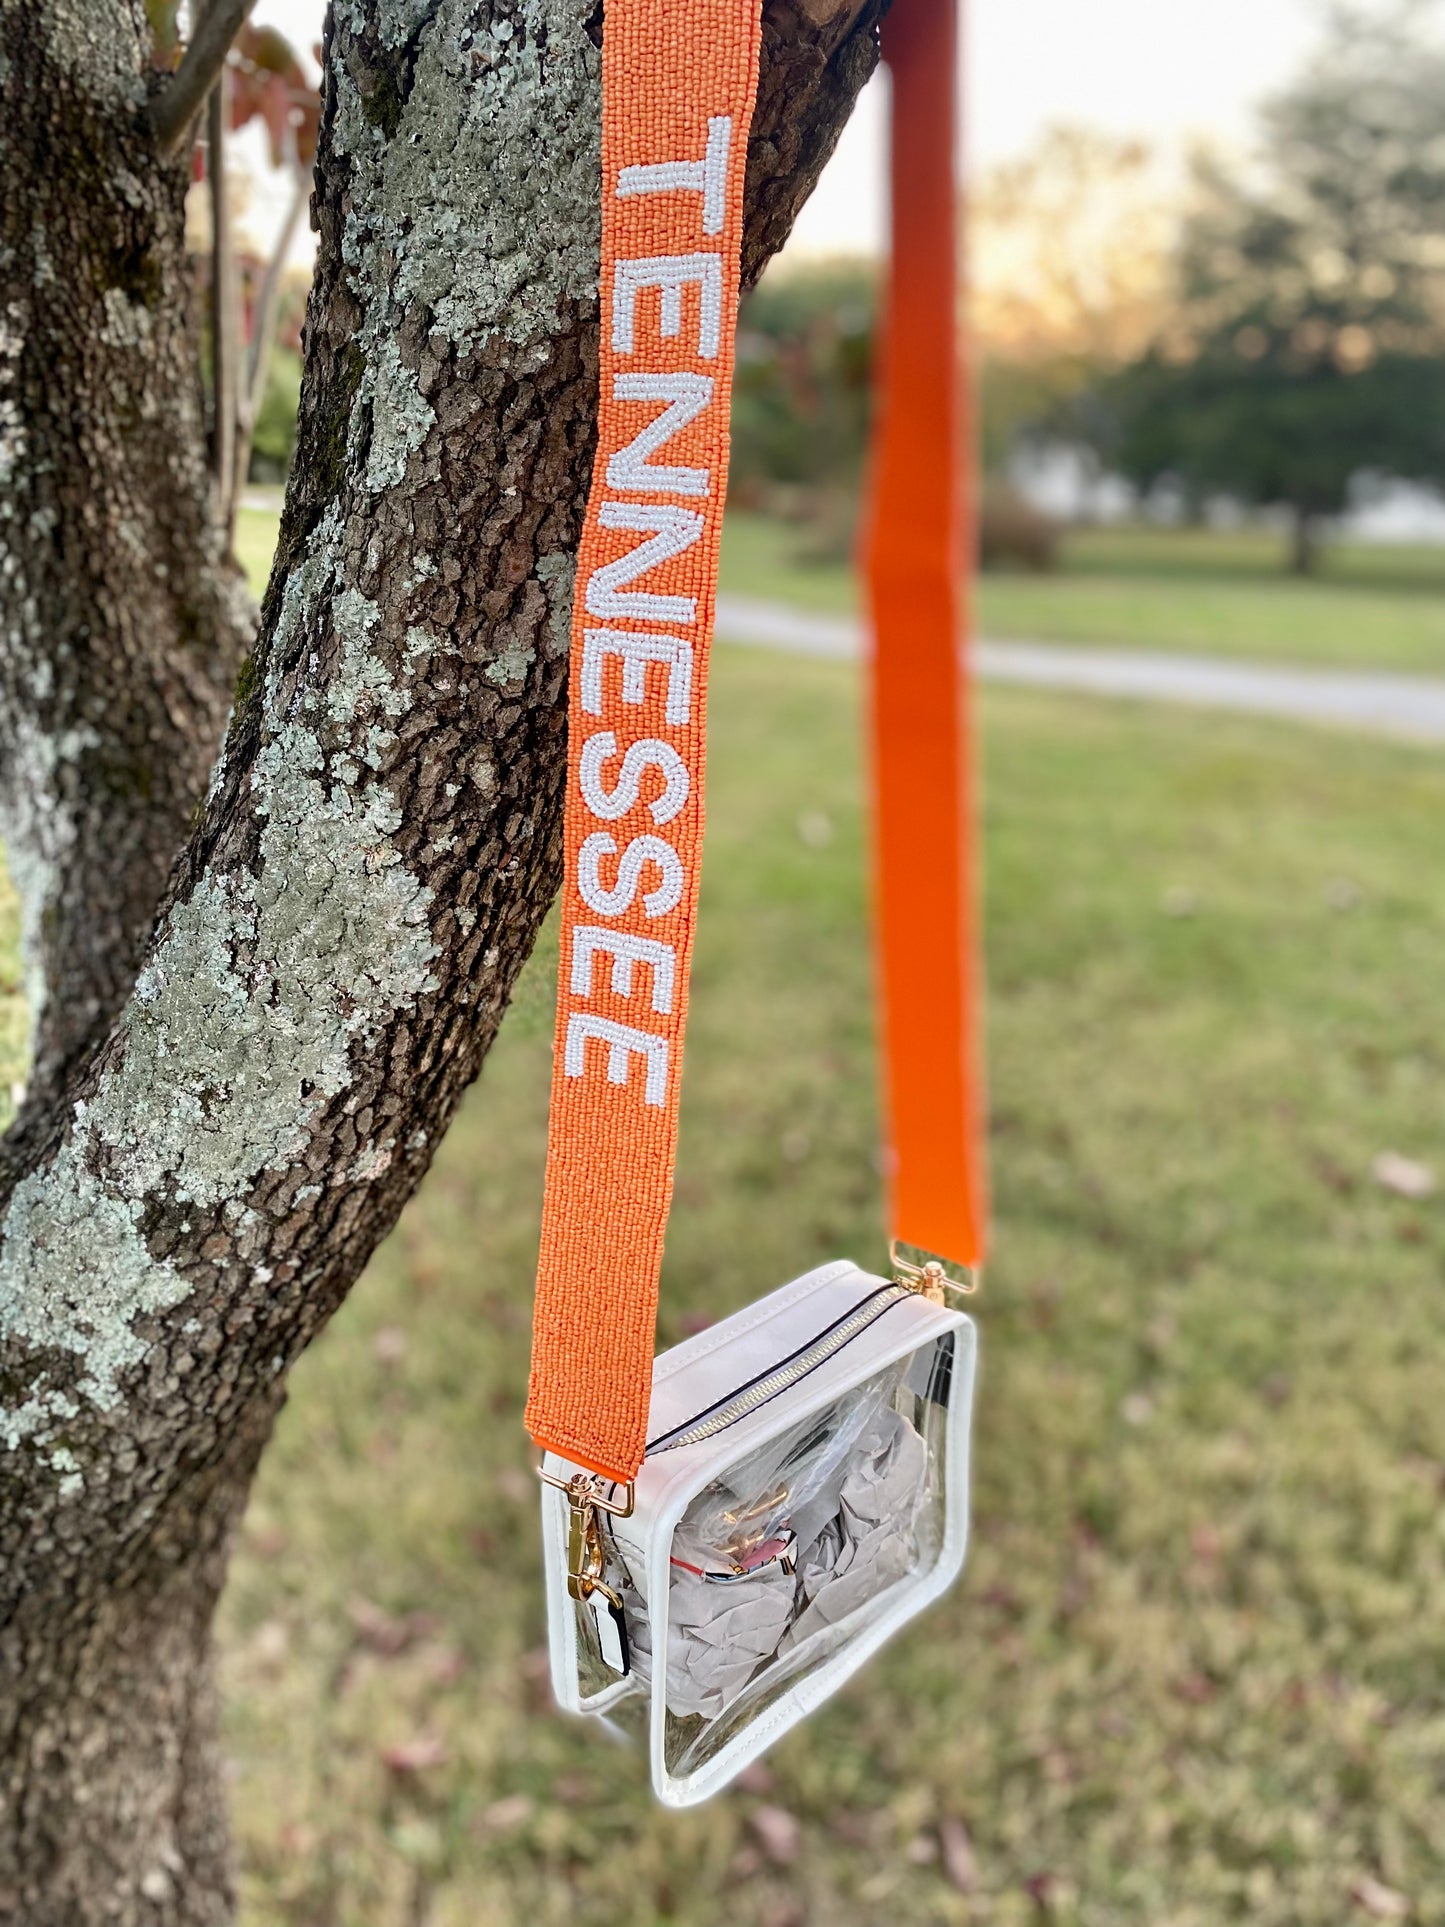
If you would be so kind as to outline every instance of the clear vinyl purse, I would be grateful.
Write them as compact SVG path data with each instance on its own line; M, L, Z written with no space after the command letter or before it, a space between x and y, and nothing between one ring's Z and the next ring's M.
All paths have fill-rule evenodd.
M599 441L574 593L558 1012L527 1428L541 1447L546 1592L553 1685L560 1705L646 1739L658 1798L677 1807L708 1797L837 1687L890 1635L953 1582L965 1556L976 1335L939 1263L894 1261L886 1278L841 1260L814 1270L653 1359L657 1285L671 1192L702 825L706 674L714 605L738 291L744 171L759 52L761 0L609 0L604 30ZM982 1229L969 745L961 643L961 479L953 168L955 0L896 0L883 32L894 81L893 246L870 552L875 890L892 1219L912 1247L978 1263Z
M950 1586L963 1564L968 1530L968 1449L977 1342L973 1321L944 1302L941 1282L879 1279L842 1260L815 1270L658 1357L654 1367L647 1455L630 1489L599 1480L550 1455L544 1460L544 1552L553 1686L559 1705L646 1738L655 1792L666 1805L687 1806L712 1794L845 1681L893 1632Z

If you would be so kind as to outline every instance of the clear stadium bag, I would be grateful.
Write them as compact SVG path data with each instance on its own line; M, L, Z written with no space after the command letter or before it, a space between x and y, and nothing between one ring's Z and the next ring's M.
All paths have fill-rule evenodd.
M543 1517L553 1683L561 1706L600 1716L647 1739L655 1790L666 1804L687 1805L708 1796L844 1681L895 1629L949 1586L964 1561L968 1514L968 1442L976 1347L973 1322L915 1284L872 1277L845 1261L818 1269L658 1358L653 1374L652 1439L631 1490L582 1474L549 1454Z
M599 442L574 594L559 1006L527 1428L543 1449L545 1565L553 1680L560 1705L646 1737L657 1796L675 1806L705 1798L846 1679L879 1644L952 1582L964 1559L976 1336L938 1259L892 1257L885 1277L843 1260L815 1269L653 1360L658 1277L672 1186L702 827L706 676L713 621L739 281L744 166L757 77L760 0L609 0L604 31ZM955 0L895 0L883 37L893 77L893 239L869 543L875 915L890 1217L910 1249L979 1264L983 1221L970 751L963 661L963 397L956 323L954 142Z

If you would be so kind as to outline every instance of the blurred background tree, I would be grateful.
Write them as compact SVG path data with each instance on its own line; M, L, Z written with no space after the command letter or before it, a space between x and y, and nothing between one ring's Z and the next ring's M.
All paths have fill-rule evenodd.
M1301 574L1313 568L1321 520L1345 509L1353 480L1364 468L1430 484L1445 480L1445 54L1424 31L1423 9L1408 1L1384 17L1341 7L1332 12L1326 45L1297 83L1265 104L1258 155L1249 166L1200 157L1195 168L1195 200L1179 231L1173 307L1143 352L1102 387L1093 419L1100 453L1143 489L1169 478L1195 501L1221 493L1249 505L1285 505L1291 513L1291 566Z
M300 329L310 277L307 271L288 273L292 245L309 201L318 132L319 95L298 53L279 30L247 24L239 35L230 61L228 129L235 131L256 119L266 130L272 165L290 174L291 200L267 258L241 258L239 320L245 343L238 384L234 490L238 493L256 469L257 479L284 480L288 468L300 389ZM284 359L276 353L283 328L286 336Z
M1358 0L1330 11L1316 59L1260 110L1253 153L1198 152L1188 164L1178 149L1071 122L1047 126L1026 154L982 171L968 191L969 289L983 477L979 536L984 567L1052 568L1066 527L1130 513L1201 520L1219 506L1274 530L1287 521L1292 568L1312 571L1327 522L1364 499L1369 479L1436 486L1445 480L1445 65L1431 0ZM796 558L824 564L850 553L862 480L879 263L866 257L779 260L745 308L734 407L733 506L782 520ZM249 29L228 73L227 125L264 124L273 165L294 172L296 196L281 238L263 260L238 250L234 289L219 296L238 333L233 463L238 485L281 481L290 457L305 269L285 267L304 202L313 129L303 62L279 33ZM197 227L205 281L212 281L209 225Z
M806 523L818 553L845 554L851 542L868 427L870 374L877 305L878 267L865 259L808 262L768 274L747 302L739 337L732 420L731 498L743 507L766 508Z
M1169 314L1174 218L1167 182L1149 145L1070 124L1049 129L1029 156L985 172L970 199L970 319L977 357L979 431L985 476L980 530L983 559L1040 567L1052 562L1056 530L1009 482L1009 460L1030 437L1064 438L1089 451L1106 440L1094 432L1094 398L1101 382L1144 351ZM866 437L879 268L872 261L845 259L778 263L751 298L745 311L734 400L732 494L736 505L782 515L807 529L804 552L828 557L847 553L854 528Z
M1076 125L1050 127L1027 156L984 173L971 196L968 212L971 271L971 319L979 366L980 431L986 472L1001 475L1022 434L1074 426L1099 379L1144 351L1164 323L1169 310L1174 219L1167 184L1150 146Z
M1197 152L1187 167L1140 141L1070 123L1048 127L1027 155L984 171L969 192L970 305L983 473L979 544L984 565L1051 566L1060 530L1041 509L1036 472L1061 455L1075 474L1069 518L1088 518L1102 490L1198 518L1215 503L1288 517L1291 568L1312 571L1326 522L1344 512L1371 476L1435 487L1445 481L1445 57L1429 0L1333 8L1315 60L1261 108L1253 153ZM878 270L867 260L779 262L746 309L735 410L736 505L778 513L807 530L799 553L841 557L852 539L863 457Z
M223 524L233 535L242 492L249 480L283 481L289 468L300 388L300 334L311 271L292 262L292 248L309 202L319 123L318 90L299 53L277 28L246 23L240 27L197 133L192 159L193 193L187 209L187 236L206 319L200 337L211 468ZM264 129L270 165L285 176L290 191L280 225L263 254L244 244L237 228L250 183L229 152L234 135L254 122ZM180 58L179 0L148 0L154 65L168 72Z

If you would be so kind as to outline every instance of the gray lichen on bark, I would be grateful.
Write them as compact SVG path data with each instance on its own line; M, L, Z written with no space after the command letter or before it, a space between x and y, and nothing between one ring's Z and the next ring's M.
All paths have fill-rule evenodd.
M419 383L423 359L435 366L448 345L464 356L494 334L544 360L565 305L596 299L601 60L581 28L589 10L577 0L521 0L510 18L466 0L446 0L421 29L404 104L386 87L364 96L343 62L338 64L334 151L351 159L352 188L341 248L351 288L364 310L356 342L368 359L354 406L370 410L369 486L376 491L398 482L437 418ZM378 31L383 46L403 45L426 9L412 5L381 9Z
M48 42L47 51L56 68L64 72L72 85L109 109L126 104L137 106L144 100L143 63L146 47L146 23L143 9L132 4L96 5L93 0L49 0L38 23Z
M58 779L66 765L73 765L83 751L100 746L99 733L84 723L50 733L39 727L32 716L17 708L9 718L5 780L0 786L0 844L6 852L8 870L20 904L20 945L29 1029L29 1054L32 1058L49 991L43 932L48 910L58 893L64 860L77 839L76 814L68 804L67 785ZM45 677L35 687L43 697Z
M120 1042L54 1165L23 1180L11 1199L0 1250L0 1336L81 1358L84 1372L69 1388L36 1379L27 1398L0 1417L5 1442L49 1444L78 1411L76 1393L104 1411L118 1403L122 1376L146 1356L135 1321L180 1303L191 1289L167 1261L153 1259L138 1228L148 1199L163 1189L178 1203L208 1206L241 1197L262 1170L283 1168L300 1151L314 1117L348 1082L352 1045L365 1049L397 1010L436 984L428 968L436 949L425 922L431 895L408 871L389 840L401 821L394 800L367 772L396 736L384 719L398 715L404 701L366 640L377 619L374 606L352 589L338 591L340 522L333 512L317 526L308 559L288 581L265 698L277 728L254 765L252 806L263 820L257 873L206 874L173 913L120 1022ZM277 669L309 635L326 601L342 644L336 673L325 689L288 692ZM60 1464L68 1492L81 1477L68 1450ZM339 739L353 754L328 754Z

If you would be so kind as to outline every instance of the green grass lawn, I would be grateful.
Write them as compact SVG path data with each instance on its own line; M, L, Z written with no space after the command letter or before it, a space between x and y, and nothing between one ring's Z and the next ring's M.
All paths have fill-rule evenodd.
M259 599L265 588L279 529L279 503L277 508L243 507L238 511L235 543L236 555L245 570L252 593Z
M544 939L486 1069L421 1192L328 1333L301 1364L251 1507L221 1623L223 1670L247 1927L920 1927L1072 1921L1088 1927L1340 1927L1407 1895L1414 1923L1445 1922L1444 1220L1439 1199L1409 1204L1373 1184L1370 1163L1386 1147L1445 1166L1440 984L1445 904L1438 877L1445 766L1427 752L1246 722L1016 693L986 698L995 1252L978 1308L984 1343L973 1554L962 1585L733 1794L678 1816L650 1804L642 1759L549 1710L534 1479L520 1425L544 1146L554 946ZM709 828L678 1194L664 1282L663 1342L837 1252L881 1261L853 673L848 667L721 647L715 663ZM796 1855L775 1822L771 1859L753 1817L765 1805L796 1817ZM940 1827L960 1872L959 1825L972 1843L972 1890L946 1876Z
M1076 531L1065 539L1059 572L1048 575L989 573L977 584L977 624L989 636L1302 662L1324 666L1367 666L1445 675L1445 549L1348 546L1327 550L1319 579L1302 583L1283 574L1279 542L1263 535L1129 530ZM810 558L808 531L760 516L731 514L723 537L723 588L841 613L856 606L855 581L843 561Z

